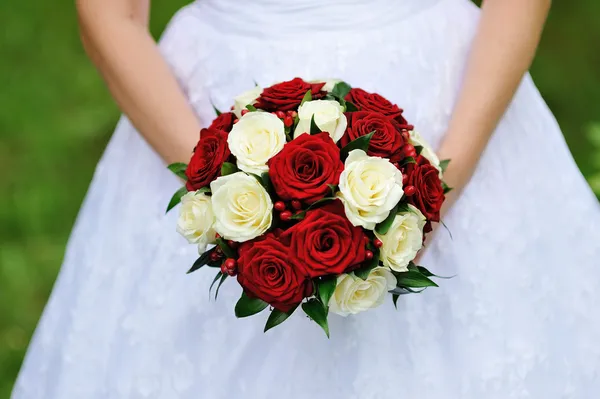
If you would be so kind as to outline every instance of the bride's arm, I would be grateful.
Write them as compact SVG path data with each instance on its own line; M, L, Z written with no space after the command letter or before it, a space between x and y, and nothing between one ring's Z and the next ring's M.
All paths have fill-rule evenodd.
M490 137L512 98L524 74L528 69L533 59L550 6L551 0L484 0L479 27L473 43L462 88L456 103L447 133L438 151L441 159L452 159L444 177L448 185L456 189L448 194L444 211L453 203L474 172L478 161Z
M119 106L149 143L166 162L188 161L191 151L197 140L200 127L196 116L189 105L148 30L149 0L77 0L82 40L87 53L102 75Z

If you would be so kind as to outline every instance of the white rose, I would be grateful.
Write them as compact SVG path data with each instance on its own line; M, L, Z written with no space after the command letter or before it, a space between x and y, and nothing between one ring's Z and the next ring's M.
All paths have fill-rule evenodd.
M245 172L259 174L268 171L267 162L282 150L286 142L285 128L283 123L278 117L273 114L264 112L249 112L240 118L238 122L234 124L232 129L228 136L228 145L231 152L237 159L237 166Z
M399 202L403 195L402 182L402 173L386 159L377 157L371 157L361 150L352 150L346 160L343 172L340 177L339 190L338 196L344 204L346 216L354 226L361 226L372 231L376 224L386 219L391 209Z
M203 193L197 192L189 192L181 198L181 204L177 226L177 231L191 243L198 244L198 249L201 253L205 251L207 244L215 244L215 231L213 227L215 220L210 197Z
M334 88L337 83L342 82L342 80L338 79L316 79L318 80L313 80L308 83L325 83L325 84L322 89L324 91L331 92Z
M298 110L298 115L299 121L294 134L294 139L300 135L306 133L310 133L311 121L314 115L315 122L321 131L328 132L334 142L339 141L344 134L347 126L347 119L344 113L344 109L337 101L329 100L316 100L312 101L308 101L301 105Z
M389 269L381 267L377 267L371 271L367 279L363 280L353 274L343 274L338 277L336 288L329 302L329 310L334 313L344 316L350 314L354 314L374 308L382 304L388 292L396 287L396 279Z
M245 242L266 233L272 222L272 212L273 206L270 196L257 179L242 172L237 172L232 174L218 178L210 184L212 195L212 205L216 220L214 228L223 238L239 242Z
M440 161L438 157L435 152L429 144L419 133L415 131L409 132L410 136L410 143L414 146L419 146L423 147L423 148L420 154L425 158L437 169L438 169L440 178L442 178L442 171L440 165Z
M262 93L263 89L257 85L256 87L241 94L234 98L234 114L239 118L241 118L241 112L245 109L247 105L253 105L257 99Z
M383 245L380 250L380 256L384 265L397 272L403 272L408 271L408 264L415 258L423 243L423 229L426 222L426 218L416 207L409 205L410 211L401 213L396 216L388 232L383 235L375 232L376 237L382 241Z

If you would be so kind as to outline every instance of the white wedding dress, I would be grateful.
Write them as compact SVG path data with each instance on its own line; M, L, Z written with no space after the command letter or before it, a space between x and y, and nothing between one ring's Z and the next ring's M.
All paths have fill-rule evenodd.
M445 220L454 238L439 228L421 262L438 275L457 276L421 294L401 297L396 311L391 300L373 311L346 318L331 316L331 339L299 312L276 329L263 334L266 314L237 320L232 309L242 290L234 280L226 281L216 302L209 299L208 289L215 269L185 275L198 253L175 232L176 211L165 216L166 204L180 183L127 120L123 118L100 162L70 240L60 275L36 332L12 395L16 399L95 399L99 398L270 399L340 398L349 399L426 399L597 398L600 384L600 207L574 163L557 123L528 75L490 142L470 183ZM467 0L199 0L176 14L161 41L161 48L204 125L215 117L211 102L227 110L234 96L258 83L264 86L298 76L308 79L336 77L370 91L376 91L398 103L411 123L436 146L442 137L458 91L480 12Z

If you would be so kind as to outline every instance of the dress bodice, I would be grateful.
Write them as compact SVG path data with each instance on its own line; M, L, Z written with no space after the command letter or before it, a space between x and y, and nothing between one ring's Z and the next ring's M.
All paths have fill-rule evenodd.
M359 31L367 29L377 29L383 27L424 10L439 2L448 0L255 0L251 1L235 0L196 0L197 5L202 8L203 12L210 13L220 25L219 30L228 31L260 36L267 34L286 36L300 33L336 31L343 30Z

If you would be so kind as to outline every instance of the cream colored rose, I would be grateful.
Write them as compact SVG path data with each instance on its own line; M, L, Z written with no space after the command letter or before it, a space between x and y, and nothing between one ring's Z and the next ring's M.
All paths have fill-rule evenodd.
M242 170L249 173L260 174L269 170L266 162L282 150L286 142L285 128L283 122L276 116L270 113L262 112L249 112L240 118L238 122L233 127L228 137L228 145L231 152L237 159L237 166Z
M197 192L187 192L181 199L181 204L176 230L191 243L198 244L198 249L201 253L205 251L207 244L215 244L215 231L213 227L215 220L210 197L203 193Z
M241 118L242 111L246 108L247 105L253 105L257 99L262 93L263 89L257 85L256 87L241 94L234 98L234 114L239 118Z
M429 144L419 133L415 131L409 132L410 136L410 143L414 146L419 146L423 147L423 148L420 154L430 162L435 168L439 170L439 175L441 179L442 175L442 171L440 165L440 161L438 157L435 152Z
M344 316L361 312L374 308L382 304L388 292L396 287L396 279L392 273L387 268L377 267L371 271L367 279L363 280L352 273L340 275L337 280L337 286L329 302L329 310L334 313Z
M220 177L213 181L210 186L212 194L212 205L216 220L214 228L223 238L239 242L244 242L257 237L265 233L272 223L272 212L273 206L270 196L256 178L243 172L237 172L230 175Z
M347 119L344 113L344 109L337 101L329 100L316 100L312 101L308 101L301 105L298 110L298 115L299 121L294 134L294 139L300 135L306 133L310 133L311 121L314 114L314 119L317 126L323 131L328 132L335 142L339 141L344 134L347 126Z
M324 91L331 92L334 88L336 84L342 82L342 80L338 79L318 79L308 82L311 83L325 83L325 84L322 89Z
M403 195L402 182L402 173L386 159L368 156L363 150L355 150L350 152L341 175L340 179L338 196L344 204L346 216L354 226L361 226L372 231L376 224L386 219L391 209L399 202Z
M382 241L383 245L380 250L380 258L384 265L397 272L403 272L408 271L408 264L415 258L423 243L423 229L426 222L426 218L416 207L409 205L410 211L401 213L396 216L390 228L387 233L383 235L375 232L376 237Z

